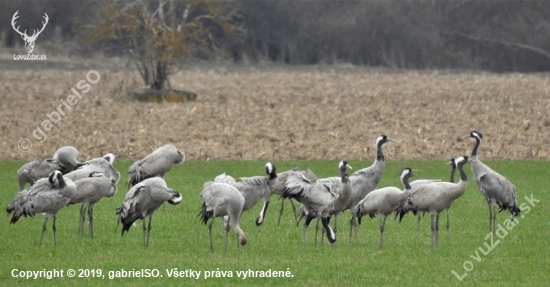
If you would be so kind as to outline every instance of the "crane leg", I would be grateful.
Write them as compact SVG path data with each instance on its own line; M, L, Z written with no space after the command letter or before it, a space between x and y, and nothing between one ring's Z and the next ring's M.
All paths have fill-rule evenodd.
M146 242L146 219L145 217L142 221L143 237L143 247L145 248L147 247Z
M319 219L320 219L318 215L317 220L315 231L315 239L314 243L315 242L314 246L316 247L317 245L317 238L319 226Z
M330 227L329 224L328 218L326 217L322 217L321 220L323 226L326 232L328 241L332 245L334 245L336 241L336 238L334 233Z
M92 241L94 239L93 230L93 207L91 204L89 207L88 205L88 209L89 225L89 230Z
M492 232L494 233L496 230L496 224L497 210L496 205L493 205L493 209L492 216L493 216L492 221L493 222L492 227Z
M434 237L435 231L435 217L433 213L431 216L431 233L432 249L434 246L434 239L435 235Z
M438 245L438 237L439 225L440 213L438 213L436 214L435 229L435 246L437 249Z
M227 252L228 237L228 233L230 229L229 220L229 216L223 216L223 220L224 234L224 240L225 238L224 247L224 252ZM238 246L238 242L237 240L237 244Z
M48 220L48 218L46 215L42 228L40 240L40 246L42 245L44 234L46 229L46 225Z
M383 233L384 235L385 226L386 216L383 216L383 218L380 218L380 242L379 246L381 250L382 249L384 248L384 240Z
M350 226L349 237L349 241L350 245L352 243L352 239L353 231L355 231L355 243L359 242L358 241L357 236L357 227L356 214L353 214L351 219L350 220Z
M209 225L208 226L209 235L210 243L210 249L211 253L213 252L213 248L212 233L212 226L214 219L213 217L212 220L211 220Z
M292 199L289 199L290 202L292 207L295 220L298 218L297 210L295 205L294 204ZM297 224L299 223L298 221ZM281 208L282 210L282 207Z
M56 229L57 231L56 225L57 215L54 215L53 218L53 224L52 228L53 232L54 246L56 246L57 245L56 240Z
M228 235L228 231L224 230L224 253L227 252Z
M448 208L446 213L447 217L446 227L447 233L448 235L449 233L449 225L450 227L449 222L449 218L450 208Z
M149 220L147 230L147 235L145 247L147 248L148 246L150 235L151 230L151 226L152 216L149 216ZM145 218L144 221L145 223Z
M304 219L303 230L303 246L306 247L306 243L307 241L306 237L307 233L307 227L308 227L306 223L307 222L307 218L305 221Z
M85 209L84 204L82 204L80 210L79 227L79 231L78 229L80 239L82 239L83 235L83 227L85 219Z
M298 214L295 218L295 219L297 218L296 226L298 226L301 220L305 215L305 212L302 211L301 210L298 218Z
M255 224L257 225L255 226L260 226L263 222L265 220L265 216L270 202L265 200L264 199L264 203L260 212L260 213L256 219Z
M418 233L421 233L421 216L420 212L417 212L417 227Z
M280 223L284 208L284 204L285 200L284 198L281 198L281 206L279 212L279 218L278 216L277 226L280 226Z
M489 232L493 232L493 209L491 207L491 203L488 203L489 209Z
M353 222L355 222L355 215L352 215L350 220L349 223L349 244L351 244L351 238L353 234Z
M314 217L313 218L310 214L306 214L305 217L303 227L303 244L305 248L307 242L306 240L307 230L307 229L309 225L313 219Z
M338 214L335 214L334 217L334 225L333 230L336 235L337 232L337 226L338 218Z
M321 229L321 233L320 242L320 246L322 246L324 242L325 231L324 227L322 228ZM327 220L327 223L329 223L329 220Z

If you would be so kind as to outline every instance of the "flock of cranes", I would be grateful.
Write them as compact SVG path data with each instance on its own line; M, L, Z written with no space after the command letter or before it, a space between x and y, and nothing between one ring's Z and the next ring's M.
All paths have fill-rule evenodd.
M357 242L357 225L365 215L380 218L380 248L384 248L384 235L386 218L392 214L400 220L410 211L417 215L420 229L421 213L429 213L431 218L432 247L438 247L439 218L442 211L447 211L447 231L449 227L449 210L453 202L463 195L467 187L468 177L464 169L466 162L471 164L473 176L489 207L489 231L495 231L496 206L511 213L512 217L517 217L520 212L516 198L515 187L504 177L483 164L478 157L478 150L483 137L479 131L473 131L467 136L476 139L471 156L459 156L450 160L451 170L449 181L422 179L409 182L415 171L408 167L401 169L400 178L404 188L390 186L377 188L385 169L384 143L396 141L383 134L376 139L376 157L373 164L349 175L347 171L352 169L345 159L338 163L339 176L319 178L310 170L300 170L294 169L277 173L275 165L269 162L265 165L265 176L256 176L236 179L224 173L205 183L199 195L203 205L199 212L200 221L209 227L210 251L213 251L212 224L216 217L222 217L225 234L225 250L227 249L228 233L233 228L239 245L245 246L248 240L239 223L243 213L249 210L263 199L263 206L256 220L256 225L260 226L264 221L271 196L278 195L284 200L289 198L296 216L295 200L300 203L300 214L303 219L303 241L306 245L306 231L313 219L317 218L316 239L319 221L330 245L336 243L337 219L339 214L345 211L351 211L349 242L354 235ZM40 238L42 244L48 218L53 216L53 237L56 245L56 221L59 210L68 205L81 203L78 236L83 237L86 212L88 217L90 235L93 240L93 208L103 197L114 197L121 174L113 166L115 156L110 154L84 162L78 161L79 154L76 148L68 146L57 150L52 159L33 161L22 166L17 172L20 190L6 208L9 215L13 213L10 223L16 223L20 218L42 213L46 216ZM169 144L159 148L149 155L129 166L127 185L129 189L122 204L116 210L118 222L122 224L122 236L140 219L143 224L143 246L147 249L150 235L152 216L164 202L175 205L181 203L183 197L179 191L169 188L164 178L174 165L184 163L185 154ZM456 184L453 178L457 169L461 177ZM281 204L279 222L284 208ZM332 229L330 225L331 219L335 222ZM26 183L32 185L25 190Z

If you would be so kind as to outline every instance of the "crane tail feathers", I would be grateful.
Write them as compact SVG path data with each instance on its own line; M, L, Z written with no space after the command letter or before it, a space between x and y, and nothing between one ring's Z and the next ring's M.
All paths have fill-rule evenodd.
M33 203L27 201L25 202L18 201L19 197L15 197L17 198L7 206L6 210L8 217L12 212L13 214L11 220L10 219L10 224L14 224L18 221L21 216L27 217L28 216L32 217L35 215Z
M396 209L396 213L395 217L396 219L398 214L399 216L399 223L401 223L403 217L407 214L409 210L404 206L400 206ZM414 211L412 212L416 214L416 210L412 210Z
M300 201L300 199L303 195L303 189L299 188L293 188L285 187L283 190L281 197L285 198L297 199L295 200Z
M202 207L198 215L200 217L200 221L204 224L206 225L209 219L214 217L213 210L207 210L207 207L205 203L203 203Z
M518 206L514 204L515 205L502 204L498 204L499 206L499 212L501 212L505 210L508 210L512 216L514 218L515 218L519 215L521 211L519 207Z
M127 213L127 209L126 209L124 204L122 205L116 209L116 213L118 216L117 229L120 222L123 226L121 236L123 236L125 232L128 232L131 227L136 220L141 218L133 216L129 216Z

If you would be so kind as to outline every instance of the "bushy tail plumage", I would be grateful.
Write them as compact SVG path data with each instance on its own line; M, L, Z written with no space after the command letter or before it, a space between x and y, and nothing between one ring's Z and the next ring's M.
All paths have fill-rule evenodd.
M127 204L122 204L121 206L116 209L116 213L118 216L118 223L122 223L123 227L122 228L122 232L121 236L123 236L124 232L128 232L131 227L136 220L140 219L139 217L128 214L128 206L125 205Z
M213 215L213 210L207 210L207 207L205 203L203 203L201 210L198 215L199 216L202 223L206 225L209 219L213 218L214 214Z
M21 216L27 217L28 216L33 217L35 214L33 205L31 201L27 200L26 194L28 193L25 189L17 194L15 198L10 202L6 209L8 215L14 213L10 221L10 224L14 224L18 221Z
M501 212L505 210L508 210L512 216L514 218L518 217L521 211L517 204L510 205L508 204L498 204L499 206L499 212Z
M126 184L127 187L129 188L148 178L149 177L144 177L144 175L141 164L139 163L134 163L129 169L129 173L128 180Z

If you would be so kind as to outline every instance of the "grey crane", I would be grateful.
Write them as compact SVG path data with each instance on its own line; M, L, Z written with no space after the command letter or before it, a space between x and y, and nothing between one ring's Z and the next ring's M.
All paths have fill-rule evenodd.
M437 182L441 182L441 180L435 180L419 179L421 180L416 180L410 183L411 189L415 189L416 188L421 185L426 184ZM449 182L454 183L454 176L456 169L456 167L455 158L451 158L449 162L447 164L451 165L451 169L450 178ZM421 216L420 212L416 213L417 217L418 232L420 233L421 231L421 219L424 215L424 213L423 212ZM449 232L449 214L451 205L446 209L447 221L446 225L447 233ZM410 189L405 191L404 195L402 200L405 200L406 196L410 193Z
M451 165L451 171L450 175L449 182L454 183L455 180L454 179L456 168L456 158L451 158L448 164ZM446 223L446 228L448 234L449 232L449 226L450 228L449 220L449 216L451 205L446 209L447 220ZM470 161L471 163L471 160Z
M397 209L400 216L400 221L407 212L413 210L417 212L429 212L431 215L431 223L432 247L437 248L438 244L439 216L442 211L450 207L453 201L457 199L464 194L467 186L467 176L463 169L463 165L468 162L468 156L462 156L457 158L456 159L456 164L460 174L460 180L458 183L444 182L438 182L422 185L412 190L405 201L401 201Z
M225 183L235 188L241 194L244 199L244 202L241 213L250 209L269 193L272 191L278 180L278 176L276 172L276 167L270 162L266 162L265 168L266 176L241 177L238 182L231 176L224 174L219 175L214 179L214 183ZM230 226L230 219L229 215L223 215L225 233L229 232ZM206 224L204 217L202 217L205 224ZM198 214L201 215L202 211Z
M409 193L410 193L411 189L414 189L422 185L427 184L438 182L442 182L441 181L440 179L419 179L411 182L410 183L410 189L406 189L402 198L402 200L405 200ZM417 229L420 234L421 231L421 219L424 215L424 213L417 213L414 211L417 217ZM456 166L455 164L454 166L454 159L452 159L452 161L448 163L451 164L452 168L451 173L451 179L452 177L453 179ZM449 213L449 209L447 209L447 227L448 225ZM453 180L449 181L453 183Z
M15 224L21 216L28 216L32 217L37 213L43 213L46 217L42 227L40 241L40 245L42 244L47 222L49 217L53 217L53 223L52 227L53 233L54 245L57 245L56 234L56 229L57 213L70 202L71 198L75 196L76 186L69 178L63 176L60 171L54 171L46 178L39 179L33 186L18 193L10 203L6 209L8 214L14 213L9 223Z
M302 203L304 207L306 218L304 222L304 244L305 246L307 229L312 219L315 218L320 219L327 236L328 241L332 246L336 241L335 234L328 224L328 219L329 213L338 203L339 196L348 196L352 192L350 179L346 169L351 168L346 160L341 160L339 164L340 177L332 177L319 179L313 182L306 178L303 174L297 173L290 173L287 178L286 185L282 195L283 198L293 198Z
M92 241L93 239L93 208L95 204L105 197L113 197L117 190L116 181L106 178L102 173L96 172L91 172L89 177L80 179L75 182L76 188L76 192L75 196L71 198L70 204L82 203L80 211L79 226L79 235L81 240L83 236L83 227L85 219L85 214L87 209L89 224L89 230Z
M96 172L101 173L110 180L114 180L115 184L119 181L120 177L120 173L115 169L113 165L115 157L112 153L109 153L100 158L95 158L87 161L81 165L73 171L66 174L65 176L69 178L74 182L80 179L89 177L92 172Z
M359 202L357 206L350 210L355 213L358 219L358 223L361 224L361 217L368 214L372 219L377 215L380 219L379 229L380 231L380 239L379 248L383 249L384 245L383 234L384 234L386 218L398 207L401 198L402 198L404 191L396 187L391 186L389 187L379 188L367 194L364 199ZM400 172L400 178L406 190L410 190L409 178L413 176L413 169L406 167Z
M473 175L478 187L485 198L489 209L489 223L490 231L495 231L496 227L496 205L499 205L499 212L507 209L511 214L513 218L517 217L521 211L518 205L516 197L516 188L510 181L480 161L478 154L478 149L484 136L479 132L474 130L467 136L463 138L471 137L475 139L476 141L471 154L471 166Z
M330 209L327 220L330 225L331 218L334 218L334 224L333 231L336 235L337 231L337 223L338 215L349 208L349 201L351 197L353 192L351 187L351 183L347 184L348 185L343 185L342 188L337 189L338 193L338 198L334 200L333 207ZM353 168L345 161L341 169L344 168L344 173L349 169ZM336 182L339 182L341 178L335 177L331 178ZM321 245L323 242L324 234L323 234L325 230L323 229L321 240Z
M168 144L157 149L142 159L135 162L130 166L127 184L128 187L133 186L147 178L159 176L163 179L175 164L182 164L185 160L185 154L177 149L174 145Z
M398 142L395 140L390 138L385 135L380 135L375 142L377 153L375 160L371 166L359 170L352 174L350 177L352 188L352 194L348 202L348 209L355 207L367 194L376 188L382 177L385 169L385 158L382 147L385 143L392 142ZM349 241L351 244L353 230L355 230L355 240L357 243L357 229L356 214L352 212L352 217L350 221L350 228Z
M182 197L181 193L175 190L168 188L163 178L155 177L146 179L132 187L128 192L123 203L115 210L118 217L118 222L123 224L122 235L127 232L136 220L143 219L143 243L144 249L148 247L151 228L151 223L152 217L157 209L166 201L173 205L177 205L182 201ZM148 225L146 227L146 217L149 217Z
M267 194L264 198L264 203L260 212L256 220L256 225L259 226L264 222L266 214L270 201L272 195L277 195L281 196L286 185L286 180L289 174L292 172L303 174L304 177L311 181L315 181L319 178L310 170L299 170L295 168L291 170L279 173L277 183L270 193ZM277 225L280 225L282 215L284 208L284 203L285 199L280 196L281 202L281 206L279 211L279 215ZM290 198L290 202L292 206L295 220L297 217L296 209L292 200Z
M267 162L265 168L266 176L262 176L244 177L239 179L241 180L232 185L244 196L245 202L243 208L243 212L244 212L250 209L254 206L263 198L272 191L278 180L278 176L276 172L276 168L271 162Z
M54 154L52 159L36 160L25 164L17 171L17 175L19 186L19 191L22 191L27 183L31 185L31 186L39 179L48 177L53 171L58 170L65 174L73 170L82 164L78 160L79 155L78 150L71 146L65 146L58 149Z
M223 182L208 182L204 184L203 189L200 194L200 197L203 203L199 215L203 223L208 226L211 253L213 252L212 229L212 223L216 217L228 217L228 221L225 225L225 239L224 252L227 248L228 232L231 226L236 233L237 240L242 246L246 245L247 241L246 235L239 225L240 220L243 210L245 199L239 191L233 185Z

